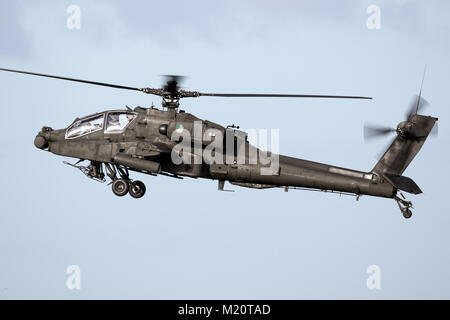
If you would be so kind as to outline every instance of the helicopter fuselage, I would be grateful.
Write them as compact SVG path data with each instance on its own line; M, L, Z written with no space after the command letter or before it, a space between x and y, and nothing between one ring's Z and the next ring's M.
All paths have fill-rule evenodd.
M250 145L245 135L233 135L235 144L240 138L244 149L243 158L238 160L236 147L234 143L231 161L226 152L229 147L225 142L219 143L221 155L215 155L214 161L205 161L203 154L218 136L224 137L228 134L244 133L234 128L227 128L212 122L200 119L191 114L180 111L138 107L133 110L111 110L77 119L67 128L58 131L45 126L35 139L36 147L47 150L57 155L92 161L89 174L93 178L103 179L102 163L109 167L114 166L121 172L135 171L153 175L164 174L177 178L184 177L213 179L219 181L219 188L223 191L223 182L227 181L238 186L261 189L279 187L292 188L305 188L354 194L359 196L363 194L391 198L395 196L397 191L392 185L373 173L342 168L286 156L269 154L272 159L276 159L276 165L259 162L261 150ZM194 137L189 143L188 147L181 151L186 161L176 164L173 153L177 146L186 136L181 133L187 133L189 137ZM196 139L195 125L200 123L200 135L209 139ZM251 161L252 149L257 152L256 163ZM113 130L112 120L117 120L118 126ZM217 132L217 136L211 139L211 132Z

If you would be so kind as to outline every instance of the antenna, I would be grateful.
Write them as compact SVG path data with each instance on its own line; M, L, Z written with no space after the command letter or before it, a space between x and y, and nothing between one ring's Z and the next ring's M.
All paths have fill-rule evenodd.
M425 76L427 67L426 63L424 69L423 73L421 85L420 89L417 103L416 108L415 114L419 113L418 112L418 110L420 103L422 90Z

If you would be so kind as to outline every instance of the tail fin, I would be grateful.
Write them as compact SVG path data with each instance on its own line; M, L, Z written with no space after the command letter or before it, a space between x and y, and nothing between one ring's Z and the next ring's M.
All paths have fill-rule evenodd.
M378 162L371 171L385 177L396 188L412 193L421 193L420 188L409 178L401 176L405 170L420 150L435 124L438 119L434 117L415 114L407 121L401 122L397 128L397 136Z

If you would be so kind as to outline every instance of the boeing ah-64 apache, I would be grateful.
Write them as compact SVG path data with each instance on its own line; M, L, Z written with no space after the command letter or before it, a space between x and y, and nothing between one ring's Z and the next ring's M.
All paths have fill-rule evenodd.
M80 159L77 163L71 165L79 169L88 177L105 183L106 176L110 178L113 192L118 196L123 196L128 193L135 198L141 198L147 190L143 182L130 178L130 171L154 175L161 174L176 178L189 177L219 180L219 190L224 190L224 181L240 186L260 189L278 187L307 189L352 194L357 196L366 195L395 199L405 218L410 218L412 203L406 200L401 192L402 199L396 195L400 190L417 195L422 192L415 182L402 174L421 148L434 126L438 118L417 114L426 104L420 93L407 114L406 120L399 123L396 128L383 128L365 127L365 135L368 137L395 132L397 136L372 170L366 172L343 168L281 155L277 156L278 166L272 174L262 174L263 164L237 161L236 154L233 149L234 161L198 162L177 164L172 161L172 152L179 141L171 139L175 133L187 132L194 136L194 123L201 121L201 135L215 131L226 137L231 132L235 140L239 138L244 150L244 160L248 160L251 147L244 133L238 131L234 125L226 127L206 120L201 120L193 115L178 109L180 98L195 98L204 96L217 97L270 97L371 99L370 97L293 94L251 94L229 93L206 93L182 90L178 85L180 80L179 76L169 76L163 88L138 88L30 72L0 68L0 70L122 89L133 90L162 97L162 109L137 107L133 109L103 111L84 117L75 119L67 128L55 130L46 126L38 133L34 141L36 147L58 155ZM212 137L200 142L201 149L207 148L205 141L211 141ZM229 145L223 141L223 154L228 152ZM88 166L82 166L78 163L85 160L90 161ZM193 150L188 158L196 156Z

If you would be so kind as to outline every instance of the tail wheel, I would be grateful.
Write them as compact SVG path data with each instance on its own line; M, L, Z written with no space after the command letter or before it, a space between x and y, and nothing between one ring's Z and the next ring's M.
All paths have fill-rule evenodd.
M132 181L130 185L129 194L134 198L140 198L145 195L146 189L145 185L143 182L139 181Z
M407 209L406 209L401 213L403 213L403 217L407 219L411 218L412 214L411 210Z
M128 193L129 189L129 185L127 181L124 179L120 178L114 180L112 186L112 190L115 195L119 196L123 196Z

